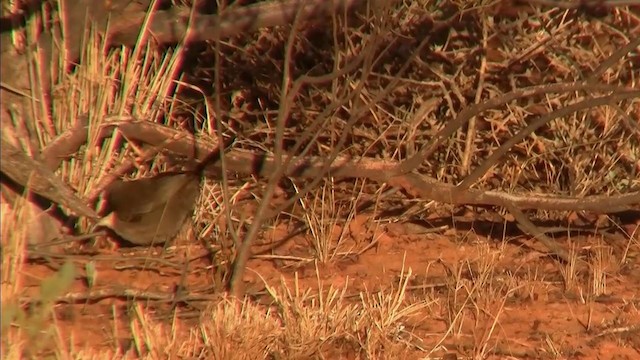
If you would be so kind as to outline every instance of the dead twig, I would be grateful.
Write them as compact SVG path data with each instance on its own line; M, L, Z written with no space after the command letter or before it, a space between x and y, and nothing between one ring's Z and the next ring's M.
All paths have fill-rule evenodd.
M620 91L612 95L595 98L590 98L567 106L540 117L532 122L514 136L510 138L504 143L488 158L461 182L457 188L462 191L469 188L489 170L493 166L497 163L499 159L509 151L514 145L523 140L529 135L552 120L563 117L575 112L586 109L609 104L621 100L640 97L640 91Z
M393 177L388 181L389 185L400 187L412 197L457 205L489 205L505 207L512 205L519 209L532 209L558 211L589 211L597 213L610 213L636 209L640 203L640 191L611 196L607 195L598 195L581 198L554 196L539 194L511 194L499 191L489 191L470 189L459 191L456 186L439 182L432 178L412 173Z
M531 4L540 5L563 9L592 8L594 9L606 7L613 7L636 6L640 5L640 2L637 0L613 0L591 1L586 0L574 1L543 0L527 0L527 2Z
M461 191L454 185L440 182L430 177L413 173L402 175L394 175L395 170L403 163L367 158L354 158L338 155L326 171L322 171L327 162L325 157L295 157L284 155L282 160L292 164L283 176L305 179L315 178L324 174L337 178L364 178L398 187L414 198L453 204L484 205L504 206L511 203L519 209L532 209L562 211L590 211L598 213L610 213L634 209L640 202L640 192L634 192L612 196L600 195L579 198L527 193L523 194L511 194L499 191L491 191L472 189ZM126 137L155 146L165 143L165 139L178 139L167 143L166 149L186 157L194 156L198 159L203 158L217 146L216 140L197 139L192 135L159 124L141 120L129 121L122 120L108 123L107 127L117 126ZM224 153L227 169L238 174L268 177L273 173L273 159L270 155L232 149ZM206 176L214 178L222 176L218 164L207 167Z
M15 147L2 135L1 140L2 154L1 169L2 173L10 178L17 183L25 188L70 209L77 214L95 219L99 217L92 209L88 207L84 201L77 197L75 192L70 188L52 172L46 168L43 164L36 160L29 158L22 150Z
M62 303L73 304L78 303L95 302L106 299L111 298L144 301L171 302L213 301L220 298L222 294L179 294L177 297L175 293L144 291L144 290L121 288L116 287L89 291L81 293L69 293L55 299L54 302L58 304ZM23 305L31 304L35 299L30 298L25 298L20 300Z
M470 119L487 110L492 109L517 99L544 94L558 92L593 91L618 91L623 90L621 87L612 85L583 83L565 83L533 86L521 89L517 89L486 101L466 108L458 114L458 116L447 124L436 136L411 157L403 161L396 170L394 174L406 174L418 168L422 163L426 159L436 151L444 142L450 136L467 123Z

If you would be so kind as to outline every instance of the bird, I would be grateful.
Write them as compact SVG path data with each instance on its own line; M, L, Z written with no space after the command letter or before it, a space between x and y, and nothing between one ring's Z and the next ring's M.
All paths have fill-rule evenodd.
M110 212L98 221L94 228L104 227L111 230L122 239L131 244L139 246L164 245L170 241L179 233L185 222L193 213L200 191L200 173L190 172L185 173L165 173L152 177L126 181L119 179L110 184L105 191L105 199Z

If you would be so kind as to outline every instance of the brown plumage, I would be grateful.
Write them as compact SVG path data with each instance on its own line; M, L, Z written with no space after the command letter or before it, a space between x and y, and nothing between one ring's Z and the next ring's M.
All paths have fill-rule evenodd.
M178 234L184 223L193 213L200 189L200 178L198 174L190 172L191 173L165 173L155 177L139 179L129 181L117 180L106 189L106 201L111 212L99 221L97 225L109 228L120 237L130 243L141 246L158 245L163 245L174 238Z

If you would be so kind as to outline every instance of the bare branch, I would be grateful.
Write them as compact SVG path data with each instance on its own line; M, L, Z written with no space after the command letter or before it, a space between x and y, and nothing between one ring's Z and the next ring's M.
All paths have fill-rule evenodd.
M32 159L25 155L24 151L15 147L2 136L1 139L2 154L1 169L2 173L10 178L17 183L32 191L72 210L77 214L91 218L96 219L98 218L97 214L80 199L76 196L75 192L71 189L54 174L42 164L36 160Z

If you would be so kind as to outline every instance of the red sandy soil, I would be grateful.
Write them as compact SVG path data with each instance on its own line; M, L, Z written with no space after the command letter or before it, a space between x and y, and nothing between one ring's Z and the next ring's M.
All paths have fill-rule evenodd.
M640 359L640 267L637 249L629 249L627 264L616 268L612 265L607 269L606 294L588 299L590 275L581 273L573 289L567 289L559 269L567 267L534 250L539 245L524 237L505 242L488 239L470 232L463 234L456 230L427 234L407 234L412 227L400 224L381 225L374 231L368 218L360 216L351 225L350 234L357 234L352 240L354 245L371 240L374 235L378 238L377 245L362 253L334 260L330 265L317 265L313 263L272 259L252 259L245 277L247 293L263 289L263 284L277 285L283 280L292 287L297 272L299 289L318 288L318 275L325 290L330 285L339 288L348 285L347 293L355 301L359 301L358 292L397 288L401 271L413 270L405 300L430 298L436 302L414 321L404 324L425 350L431 350L447 331L446 310L452 300L452 289L459 289L461 295L477 281L483 261L491 265L490 277L478 292L486 291L486 295L477 297L478 307L484 310L472 317L473 307L469 307L461 326L448 336L432 356L454 358L472 356L474 347L497 318L495 329L486 344L493 350L491 358L529 358L535 354L542 358L552 358L551 347L560 352L559 358L600 359ZM87 346L113 349L113 306L117 309L120 346L127 347L128 323L125 300L110 297L93 302L57 306L59 324L64 336L73 336L73 342L80 347ZM120 269L127 262L124 254L144 251L123 248L100 251L109 255L123 254L123 262L96 261L99 275L95 290L120 284L124 287L159 293L171 293L181 282L182 269L159 267L154 270ZM204 258L191 263L185 283L187 291L213 293L210 263ZM298 235L279 248L276 253L310 258L307 235ZM44 265L29 264L24 269L27 289L35 291L38 283L53 272ZM592 237L572 238L574 245L584 253L598 244ZM200 246L179 246L169 251L177 253L201 254L206 252ZM166 315L168 306L151 302L139 301L153 313ZM283 225L266 232L264 239L278 238L287 233ZM88 289L83 281L77 280L71 292L83 293ZM258 292L254 300L268 305L270 298L263 292ZM408 357L422 358L427 354L414 348ZM513 290L507 296L496 296L505 285ZM186 318L185 322L195 324L196 320ZM567 247L566 238L559 240ZM616 249L626 244L615 244Z

